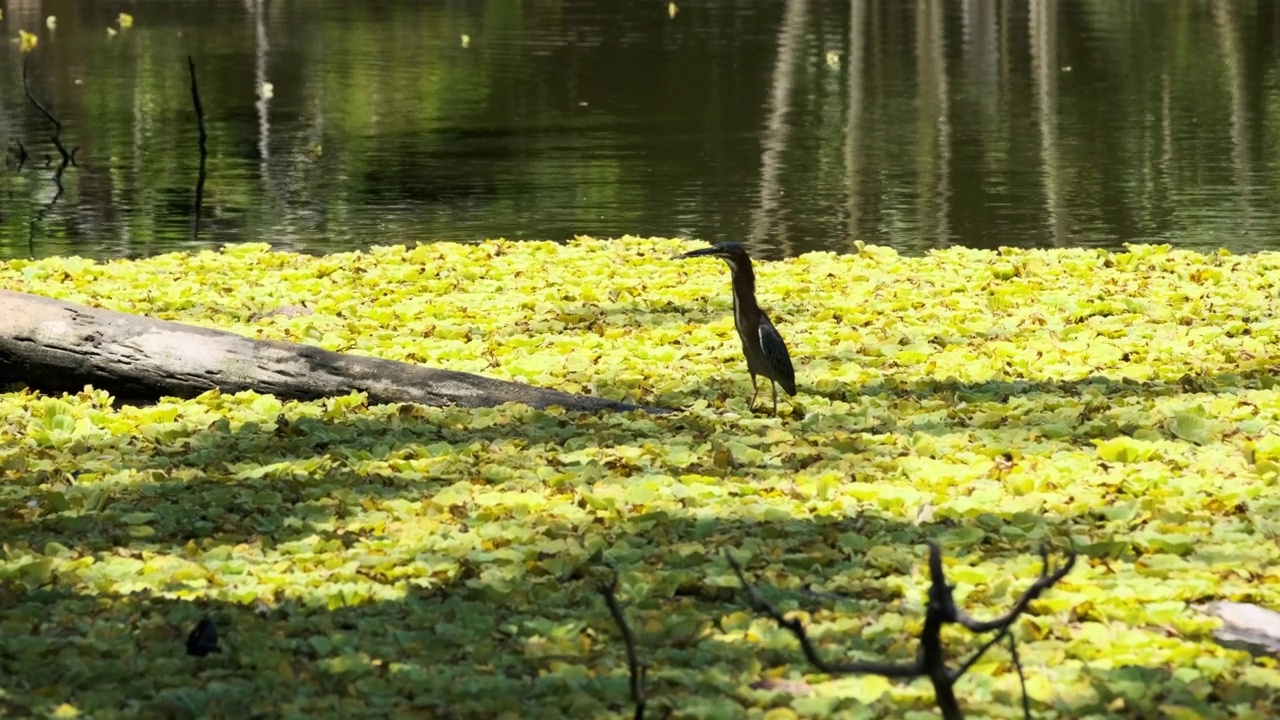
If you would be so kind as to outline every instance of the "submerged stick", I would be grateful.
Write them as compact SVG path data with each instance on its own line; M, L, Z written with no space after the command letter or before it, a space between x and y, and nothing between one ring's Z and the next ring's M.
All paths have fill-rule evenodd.
M207 143L207 135L203 108L199 93L195 65L193 59L189 54L188 61L191 84L191 94L198 123L199 133L200 165L196 187L194 217L193 239L197 238L200 228L204 185L206 177Z
M205 116L199 93L195 65L192 57L188 55L188 60L191 83L191 91L193 102L198 122L199 134L199 144L202 161L207 155L207 151L206 147L207 139L207 135L205 123Z
M7 155L16 159L17 163L14 171L20 173L28 158L28 154L25 147L20 140L14 139L7 149ZM8 161L6 157L6 166L8 165Z
M30 55L24 55L22 73L23 89L30 102L49 120L54 124L55 131L51 139L62 156L63 161L58 174L69 164L74 164L74 157L66 148L61 141L60 136L62 129L62 125L58 119L41 103L32 94L29 86L28 71Z

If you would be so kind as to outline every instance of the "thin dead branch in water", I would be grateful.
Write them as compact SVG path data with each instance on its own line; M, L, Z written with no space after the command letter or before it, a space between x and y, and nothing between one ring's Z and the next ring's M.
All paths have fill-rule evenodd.
M206 176L207 148L207 135L204 112L199 93L195 65L192 57L188 56L188 62L191 85L191 94L198 123L199 135L200 163L196 187L195 197L193 239L198 237L202 212L203 193Z
M62 124L39 100L35 98L30 89L28 73L30 54L23 57L22 78L24 92L31 103L50 121L54 124L55 130L51 140L62 156L62 163L58 171L59 177L68 164L74 165L74 158L73 153L68 151L62 142L60 136L62 129Z

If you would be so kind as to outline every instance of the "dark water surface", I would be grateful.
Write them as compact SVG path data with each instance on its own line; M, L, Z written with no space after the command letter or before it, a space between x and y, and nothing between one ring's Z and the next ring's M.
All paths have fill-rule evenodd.
M0 175L0 258L68 254L115 258L257 239L308 252L430 240L543 239L631 234L743 240L765 257L817 249L846 250L859 239L913 253L942 246L1117 246L1129 240L1244 251L1280 246L1280 10L1269 0L786 0L676 0L674 17L666 0L383 1L135 0L128 2L7 0L0 28L9 39L25 28L41 38L30 58L31 91L63 121L66 145L79 148L56 199L51 125L23 96L19 45L0 47L0 143L32 155L20 170L12 153ZM198 236L192 223L199 158L186 55L194 57L209 130L209 154ZM133 13L134 27L108 35L121 10Z

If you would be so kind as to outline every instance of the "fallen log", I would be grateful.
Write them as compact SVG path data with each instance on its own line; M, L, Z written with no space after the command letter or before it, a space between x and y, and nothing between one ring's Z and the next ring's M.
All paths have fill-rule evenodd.
M78 391L88 384L124 398L192 397L214 388L229 393L250 390L283 398L314 399L366 391L370 404L411 402L432 406L490 407L513 401L540 409L558 405L568 410L643 410L654 413L669 412L658 408L647 408L465 373L375 358L339 353L301 344L253 339L233 333L84 306L41 296L0 290L0 382L20 382L44 391Z

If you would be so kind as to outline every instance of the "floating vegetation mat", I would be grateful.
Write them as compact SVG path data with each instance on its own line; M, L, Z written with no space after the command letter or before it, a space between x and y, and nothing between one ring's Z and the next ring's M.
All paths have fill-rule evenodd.
M1207 255L1142 245L1126 252L946 250L911 259L877 246L757 264L759 297L791 347L801 393L781 399L779 414L746 411L751 386L732 325L728 269L721 261L670 259L698 245L669 239L579 240L567 244L496 242L382 248L322 257L273 252L264 244L105 263L69 258L0 264L0 287L160 318L673 408L673 415L547 413L518 406L473 410L368 405L361 395L298 403L247 393L117 408L100 389L56 398L25 391L0 396L0 715L73 717L620 718L632 715L624 643L596 586L618 574L617 596L634 629L653 718L669 707L677 718L936 718L929 683L812 674L792 636L746 608L723 552L730 548L778 609L800 612L826 659L906 661L915 651L927 586L925 540L939 542L958 603L978 618L998 616L1039 573L1041 543L1080 550L1079 564L1014 626L1036 718L1274 718L1280 711L1277 663L1216 645L1198 604L1225 598L1279 607L1280 394L1277 390L1279 254ZM1007 647L996 646L955 687L971 717L1021 717L1019 682ZM207 614L216 624L221 653L187 656L186 635ZM983 640L960 631L943 636L955 658Z

